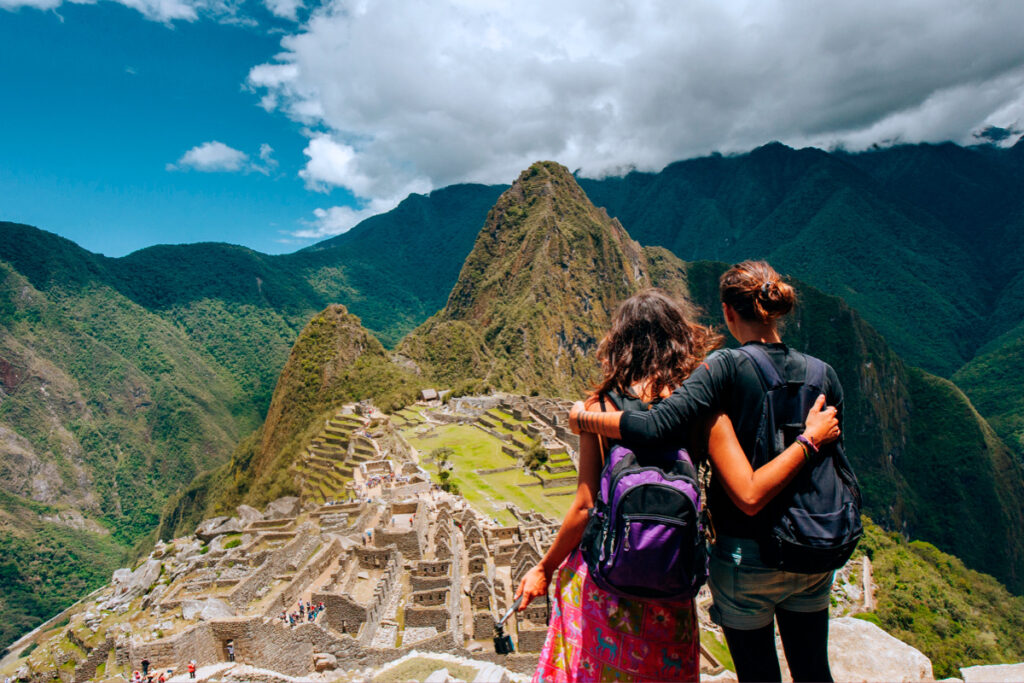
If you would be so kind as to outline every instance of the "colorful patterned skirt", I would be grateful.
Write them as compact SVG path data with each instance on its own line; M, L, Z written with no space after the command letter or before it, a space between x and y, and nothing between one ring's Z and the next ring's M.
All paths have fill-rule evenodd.
M556 574L549 631L533 681L537 683L571 683L589 681L699 681L699 637L695 610L692 601L670 602L620 598L601 589L589 578L587 566L578 547L560 566Z

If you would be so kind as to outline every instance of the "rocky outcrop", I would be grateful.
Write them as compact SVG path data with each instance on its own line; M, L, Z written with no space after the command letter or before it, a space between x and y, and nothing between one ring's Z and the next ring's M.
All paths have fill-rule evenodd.
M1024 681L1024 662L1015 664L977 666L965 667L960 670L964 683L1007 683Z
M879 627L865 620L846 617L829 620L829 657L833 678L838 681L862 682L910 682L934 680L931 661L920 651L889 634ZM787 679L789 672L779 643L779 657L783 667L783 678Z
M199 619L205 621L235 616L235 610L223 601L215 598L209 598L205 600L184 600L182 604L182 615L184 619L189 620Z
M237 516L243 527L248 525L255 521L263 520L263 514L256 509L248 505L243 504L236 507Z
M113 574L112 581L114 590L113 594L103 607L105 609L114 609L128 605L131 601L147 592L160 576L161 570L161 561L154 559L150 559L143 563L133 572L126 568L117 569Z
M203 521L196 530L196 536L207 543L219 536L230 533L241 533L243 525L236 518L216 517Z
M299 498L295 497L282 497L268 504L264 511L264 518L270 520L281 519L295 517L301 510Z

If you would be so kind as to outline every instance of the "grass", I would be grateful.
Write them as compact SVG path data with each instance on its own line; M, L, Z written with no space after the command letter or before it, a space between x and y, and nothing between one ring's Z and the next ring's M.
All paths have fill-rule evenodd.
M453 464L452 478L458 485L463 496L482 514L495 517L505 525L515 524L514 517L504 507L504 503L513 503L525 510L534 510L559 520L563 518L571 500L571 496L545 497L540 486L525 489L518 485L537 482L535 478L525 475L519 470L479 476L475 471L515 465L516 461L501 451L502 442L472 426L444 425L438 427L427 437L418 437L412 430L402 431L412 445L424 454L441 447L450 447L454 452L450 459Z
M704 646L720 664L728 670L735 671L735 666L727 645L720 640L715 632L701 630L700 635L701 642Z

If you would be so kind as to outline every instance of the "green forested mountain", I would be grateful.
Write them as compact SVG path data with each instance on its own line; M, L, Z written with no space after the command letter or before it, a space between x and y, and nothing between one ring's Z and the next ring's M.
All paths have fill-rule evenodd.
M451 186L425 195L411 195L392 211L365 220L349 232L280 258L282 263L300 273L323 298L324 303L339 302L345 305L389 347L394 346L404 335L442 307L490 208L507 186L470 185Z
M380 342L363 325L341 305L332 305L314 316L300 334L280 375L266 419L256 431L238 445L228 462L194 481L168 506L158 534L162 538L170 538L194 529L202 519L220 513L230 514L241 503L261 506L281 496L298 494L290 467L313 435L320 431L326 416L333 414L341 403L370 399L387 408L399 408L414 401L419 390L425 386L424 379L392 360Z
M594 354L616 304L642 288L653 286L646 255L619 223L592 205L567 170L552 162L535 163L497 200L480 232L443 309L410 334L399 346L399 352L417 362L427 375L447 385L477 382L482 387L498 387L510 391L556 396L578 396L589 390L598 379Z
M949 550L1021 591L1019 460L1024 450L1024 401L1017 390L1024 369L1024 198L1016 191L1024 177L1024 142L1010 150L920 144L856 154L790 149L776 143L734 158L715 156L672 164L661 172L578 182L610 218L582 201L560 171L554 196L541 189L494 204L507 187L462 185L410 197L391 212L369 219L345 234L290 255L270 256L222 243L149 248L120 259L107 259L32 227L0 222L0 472L0 542L27 561L4 571L14 589L0 598L0 619L24 627L96 582L154 527L161 505L198 473L235 458L235 470L264 449L264 431L241 441L263 420L294 341L316 312L340 302L389 347L426 322L400 346L429 379L563 394L586 386L592 371L584 361L601 333L601 307L649 282L663 285L714 313L716 264L678 262L762 257L841 302L806 286L800 325L790 332L800 347L834 361L862 419L846 426L878 521ZM57 598L42 607L26 598L41 585ZM615 264L633 266L621 283L606 277ZM86 557L103 571L68 570ZM234 500L253 495L234 484L224 489ZM592 277L567 277L581 267L599 266ZM955 383L906 367L902 359Z
M684 263L663 249L639 247L618 223L593 206L566 169L546 161L530 167L496 202L449 296L447 305L398 345L400 357L414 362L422 379L465 390L497 389L571 397L584 393L598 375L593 353L617 302L645 286L662 285L705 313L705 321L717 325L717 278L727 265L710 262ZM829 360L846 388L846 436L848 451L862 481L867 513L885 525L931 542L1021 591L1024 560L1024 476L1015 457L951 382L905 364L882 337L847 304L808 285L799 285L802 303L784 330L784 338L796 347ZM290 438L305 428L298 418L283 422L274 407L261 435L236 454L233 479L242 495L256 478L268 482L282 470L267 463L288 461L291 448L269 440L268 434L284 432ZM319 379L296 384L294 367L308 367L312 377L328 376L329 347L311 343L308 329L293 351L274 398L288 396L287 405L311 404L294 389L296 385L319 397L329 384ZM378 350L366 356L375 359L375 370L411 387L417 385ZM330 326L336 339L373 339L363 328L346 317L347 324ZM205 506L210 513L243 499L220 492ZM325 402L301 415L311 419L330 406ZM384 385L362 392L362 396L381 396ZM354 396L355 386L346 386L335 398ZM352 342L334 341L339 349L348 349ZM359 341L357 347L376 348L373 342Z

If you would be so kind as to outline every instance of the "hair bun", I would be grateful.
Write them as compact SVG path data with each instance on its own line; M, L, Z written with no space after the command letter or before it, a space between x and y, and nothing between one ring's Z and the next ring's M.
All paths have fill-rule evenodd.
M779 274L765 261L745 261L730 268L720 279L720 299L732 308L744 319L767 324L791 311L796 302L796 295L793 287L784 282Z

